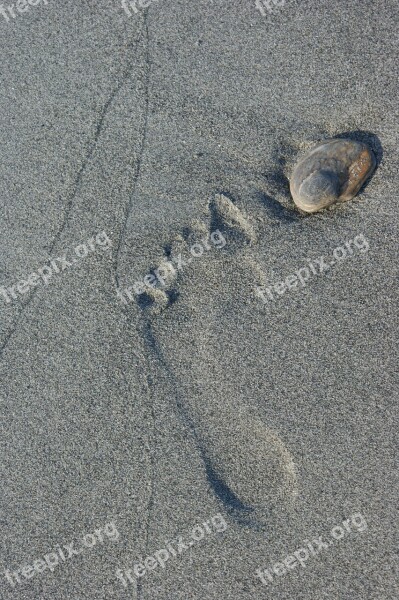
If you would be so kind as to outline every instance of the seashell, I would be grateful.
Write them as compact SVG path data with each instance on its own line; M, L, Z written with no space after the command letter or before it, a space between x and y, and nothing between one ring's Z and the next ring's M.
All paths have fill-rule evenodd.
M364 143L347 139L333 139L318 145L299 161L295 167L290 182L290 189L293 200L299 209L308 213L316 212L337 202L351 200L358 192L364 183L372 174L376 167L376 159L369 147Z

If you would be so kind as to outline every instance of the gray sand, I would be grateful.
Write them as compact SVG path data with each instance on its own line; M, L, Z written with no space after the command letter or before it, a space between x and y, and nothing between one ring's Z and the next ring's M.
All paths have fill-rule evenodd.
M391 0L337 2L288 0L264 17L252 2L162 0L128 17L117 1L66 2L35 5L9 22L0 16L2 75L0 111L2 204L0 285L9 288L63 254L77 262L8 303L1 295L2 515L1 598L28 600L189 600L318 599L389 600L399 597L394 571L397 485L395 479L397 372L395 280L398 230L397 151L397 4ZM295 161L315 142L347 133L371 144L380 164L373 178L354 201L305 218L293 209L287 181ZM210 532L176 556L124 588L115 571L125 571L207 520ZM54 567L9 581L5 576L92 532L113 522L120 536L107 537ZM164 285L123 304L116 294L178 254L192 262L170 273ZM334 250L355 239L363 241L334 266L292 290L266 291L324 255L331 262ZM305 545L309 554L304 567L272 567ZM332 539L330 530L359 513L341 539ZM332 542L313 556L306 543L320 536ZM95 237L88 256L77 259L73 248ZM262 583L255 570L271 569L273 582ZM204 253L196 258L190 251L200 239ZM104 230L113 246L95 240ZM217 514L226 527L209 527Z

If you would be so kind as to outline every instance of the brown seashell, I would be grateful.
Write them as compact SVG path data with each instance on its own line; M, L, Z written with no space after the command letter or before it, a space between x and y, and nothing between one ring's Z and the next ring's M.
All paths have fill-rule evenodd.
M371 150L364 143L345 139L334 139L323 143L317 146L298 162L294 169L290 182L290 191L296 205L303 211L310 213L316 212L337 202L350 200L356 195L364 183L376 169L376 160Z

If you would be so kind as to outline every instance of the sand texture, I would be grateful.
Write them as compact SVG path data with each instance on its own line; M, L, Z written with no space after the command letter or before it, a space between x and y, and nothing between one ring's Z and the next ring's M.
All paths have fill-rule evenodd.
M285 0L262 13L252 0L154 1L128 15L119 0L43 1L7 20L0 15L2 59L0 96L1 150L0 286L1 474L2 544L0 578L1 600L394 600L399 594L394 564L397 514L397 376L398 102L397 3L392 0L343 1ZM376 157L377 169L354 199L307 216L296 209L290 194L290 177L295 164L315 145L340 136L368 144ZM63 560L60 549L73 541L80 552Z

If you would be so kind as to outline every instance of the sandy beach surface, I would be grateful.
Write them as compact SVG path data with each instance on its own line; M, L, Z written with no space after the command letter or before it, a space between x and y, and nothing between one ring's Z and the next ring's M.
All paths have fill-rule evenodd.
M118 0L44 1L28 4L22 0L0 7L1 72L0 367L2 409L0 598L8 600L394 600L399 594L395 570L397 519L397 380L398 100L398 4L392 0L288 0L255 5L255 0L160 0L122 3ZM289 194L289 178L296 161L317 143L338 136L366 142L376 155L378 170L356 198L313 215L300 214Z

